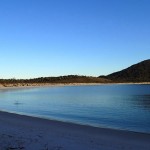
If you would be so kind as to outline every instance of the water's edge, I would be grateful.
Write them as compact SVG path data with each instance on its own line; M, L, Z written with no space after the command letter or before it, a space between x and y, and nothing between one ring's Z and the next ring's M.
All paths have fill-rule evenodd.
M94 128L106 129L118 131L129 132L141 134L150 135L150 134L149 132L137 131L127 129L119 128L115 127L117 128L112 127L114 128L106 126L104 126L96 125L98 126L90 124L87 123L87 124L79 122L75 122L64 120L52 118L50 118L40 115L42 116L38 115L35 115L27 113L17 112L14 111L0 110L0 112L12 114L16 115L29 117L41 119L53 121L64 123L72 124L77 125L86 126Z

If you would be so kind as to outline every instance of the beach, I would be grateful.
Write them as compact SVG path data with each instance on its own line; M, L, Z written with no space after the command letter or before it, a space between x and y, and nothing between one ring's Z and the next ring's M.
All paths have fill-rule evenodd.
M1 111L0 114L0 149L3 150L21 150L19 149L26 150L150 150L150 134L137 133L135 132L117 130L104 128L98 128L84 125L80 125L69 123L51 120L22 115L15 114Z
M0 82L0 90L7 89L23 88L27 88L42 87L49 87L64 86L85 86L94 85L92 86L99 85L149 85L150 83L150 82L138 82L140 83L136 82L138 83L133 82L130 82L126 83L33 83L21 84L23 83L15 84L1 84Z
M150 38L150 19L148 19L150 14L150 0L95 0L44 0L0 0L0 53L1 51L0 72L0 150L150 150L150 46L149 42Z

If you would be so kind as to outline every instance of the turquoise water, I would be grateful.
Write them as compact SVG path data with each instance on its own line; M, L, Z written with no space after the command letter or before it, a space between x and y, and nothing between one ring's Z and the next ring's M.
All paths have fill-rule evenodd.
M23 89L0 90L0 110L11 111L40 117L77 123L81 124L85 124L93 126L113 128L142 132L150 133L150 85L97 85L95 86L77 86L55 87L29 88Z

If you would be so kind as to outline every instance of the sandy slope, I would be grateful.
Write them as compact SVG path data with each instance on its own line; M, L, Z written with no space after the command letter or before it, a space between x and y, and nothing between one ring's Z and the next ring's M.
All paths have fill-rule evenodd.
M97 128L92 127L60 122L37 118L3 112L0 112L0 150L58 150L150 150L150 134L143 134L116 130Z

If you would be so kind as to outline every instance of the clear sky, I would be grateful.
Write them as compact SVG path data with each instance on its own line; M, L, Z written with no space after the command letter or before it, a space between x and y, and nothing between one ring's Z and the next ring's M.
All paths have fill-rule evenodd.
M55 76L72 74L97 76L104 75L123 69L133 64L150 58L150 0L0 0L0 74L0 78L30 78L44 76Z

